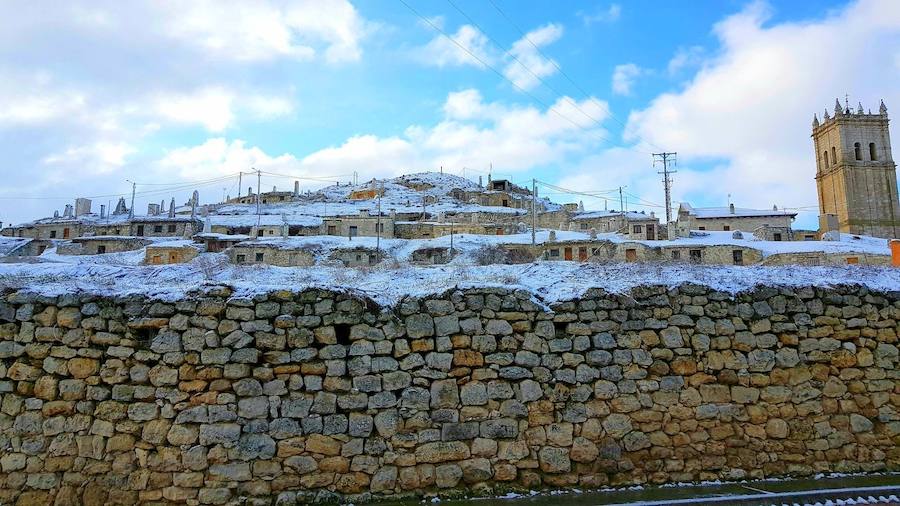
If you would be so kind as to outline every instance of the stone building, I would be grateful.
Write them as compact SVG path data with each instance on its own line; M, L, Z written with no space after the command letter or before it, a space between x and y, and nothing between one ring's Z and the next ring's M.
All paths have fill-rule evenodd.
M174 264L189 262L199 254L198 248L189 241L184 240L180 241L169 241L152 244L147 246L145 252L145 263L151 265Z
M593 230L599 233L607 233L612 232L621 234L631 240L657 240L662 238L659 234L660 229L659 220L652 211L648 214L641 212L592 211L591 211L571 214L571 225L567 226L570 230L585 231Z
M63 255L87 255L113 253L138 250L151 243L149 240L138 237L126 236L93 236L87 237L74 238L69 242L64 242L57 246L57 253Z
M791 225L797 213L780 210L775 206L770 210L760 209L738 208L731 204L727 207L709 207L701 208L692 206L686 202L682 202L679 206L675 228L678 237L688 237L691 230L706 231L742 231L754 233L759 229L781 229L771 233L767 240L780 241L792 240Z
M814 115L812 136L815 148L817 169L816 180L820 212L820 230L824 232L830 230L834 220L840 232L889 238L900 238L900 208L895 164L892 158L889 131L889 121L885 104L881 102L878 114L864 113L860 103L855 113L836 100L833 118L825 111L822 123Z
M225 251L231 263L238 265L264 264L284 267L309 266L315 264L315 259L312 250L292 242L275 239L263 241L248 241L237 244Z
M324 218L323 231L323 235L339 236L344 237L357 237L357 236L390 238L394 238L394 217L382 214L381 216L370 214L368 210L362 208L357 215L331 216Z
M202 221L198 218L194 218L187 216L161 216L151 216L135 217L131 219L129 225L130 231L130 235L138 237L191 237L202 229Z

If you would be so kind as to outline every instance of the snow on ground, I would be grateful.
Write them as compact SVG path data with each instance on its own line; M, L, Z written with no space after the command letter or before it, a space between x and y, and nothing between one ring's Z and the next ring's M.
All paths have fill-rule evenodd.
M637 285L658 284L672 287L685 283L698 283L731 293L750 289L759 284L778 286L826 286L842 284L863 284L877 291L900 290L900 269L856 266L826 267L746 267L651 264L600 264L565 262L541 262L517 265L449 265L422 267L386 263L372 268L351 268L324 266L303 267L237 266L228 264L224 254L202 254L187 264L156 266L135 265L127 253L100 256L120 255L123 263L74 261L69 263L0 264L0 289L24 289L49 295L56 295L81 291L109 295L141 294L172 301L199 287L225 284L233 287L238 295L249 295L278 289L299 290L310 287L352 291L369 297L382 305L391 306L405 296L422 296L444 292L449 289L488 286L526 289L539 300L548 303L576 298L590 288L600 288L617 293L625 293Z
M769 241L757 239L751 232L741 232L743 239L737 239L733 238L734 231L707 231L703 232L693 231L691 237L672 240L658 241L626 241L637 242L651 246L731 245L744 246L760 250L765 257L778 253L793 253L821 251L827 253L861 253L889 255L890 251L887 239L864 236L858 236L842 233L839 241ZM618 237L611 239L617 242L626 242Z

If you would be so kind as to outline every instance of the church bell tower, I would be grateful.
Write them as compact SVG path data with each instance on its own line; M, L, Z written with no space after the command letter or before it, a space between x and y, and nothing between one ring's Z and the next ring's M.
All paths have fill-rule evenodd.
M881 101L878 113L864 112L861 103L854 113L846 103L842 106L836 99L832 117L826 108L822 122L814 115L812 133L815 149L817 165L816 181L820 212L820 232L836 228L843 233L865 235L887 238L900 238L900 205L895 164L892 158L886 105Z

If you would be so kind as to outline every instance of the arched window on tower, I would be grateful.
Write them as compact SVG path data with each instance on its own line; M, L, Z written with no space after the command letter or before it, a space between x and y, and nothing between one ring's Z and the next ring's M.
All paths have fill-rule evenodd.
M827 150L826 150L822 152L822 164L823 168L827 168L829 165L828 154Z
M857 142L857 143L854 144L855 158L857 160L862 160L861 148L861 144Z
M870 160L875 161L877 160L877 156L875 143L870 143L869 146L869 150Z
M836 165L837 164L836 149L834 146L831 149L831 159L832 165Z

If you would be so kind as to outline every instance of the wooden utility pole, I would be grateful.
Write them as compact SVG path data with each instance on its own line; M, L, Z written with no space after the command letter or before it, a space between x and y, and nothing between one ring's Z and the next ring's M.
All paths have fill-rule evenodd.
M536 181L533 177L532 184L532 207L531 211L532 217L532 227L531 232L532 246L536 245Z
M376 238L376 253L378 261L380 261L380 243L382 222L381 221L381 198L383 191L383 182L382 182L378 191L377 206Z
M664 152L662 153L652 153L654 166L658 163L662 163L663 170L657 173L663 175L665 199L666 225L668 225L671 221L671 186L672 180L670 175L678 172L669 168L676 165L677 157L677 153L673 152Z
M127 181L132 183L131 205L129 211L129 217L130 219L134 217L134 209L135 199L136 187L136 183L132 181L126 180Z

